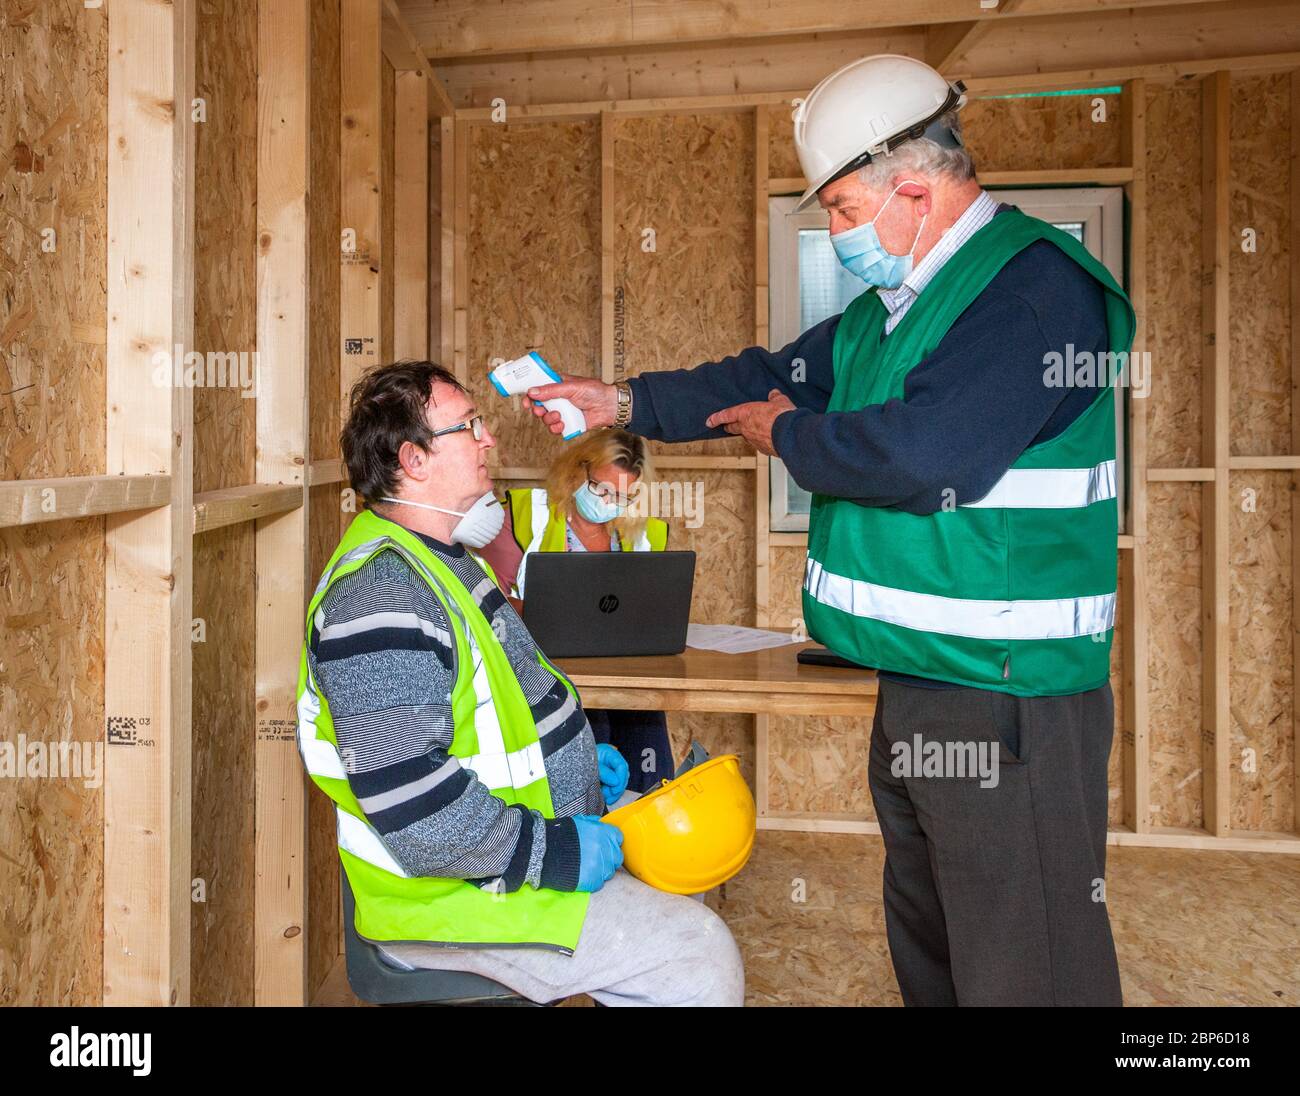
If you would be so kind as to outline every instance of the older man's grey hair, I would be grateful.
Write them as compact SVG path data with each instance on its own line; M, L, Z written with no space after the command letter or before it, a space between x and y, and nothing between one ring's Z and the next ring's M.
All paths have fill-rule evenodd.
M873 190L889 189L900 174L920 174L932 177L941 176L958 183L975 177L975 170L972 158L964 147L952 148L942 146L928 138L918 138L906 142L888 154L875 157L871 162L858 169L858 178L867 187ZM961 125L956 109L941 115L940 122L960 137Z

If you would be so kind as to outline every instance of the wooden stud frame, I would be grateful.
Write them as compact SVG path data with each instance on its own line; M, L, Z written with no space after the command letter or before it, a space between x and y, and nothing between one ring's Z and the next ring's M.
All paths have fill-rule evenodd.
M1144 390L1130 386L1127 392L1128 405L1129 521L1130 550L1121 552L1120 569L1123 577L1122 638L1123 709L1121 727L1124 782L1123 787L1124 825L1131 831L1142 834L1150 830L1149 791L1150 742L1147 611L1147 481L1146 410L1151 377L1144 373ZM1146 82L1140 78L1126 84L1122 98L1125 156L1132 174L1125 186L1130 215L1129 240L1128 291L1137 322L1132 352L1137 357L1146 349Z
M428 353L429 327L429 257L428 234L429 206L429 115L430 93L429 78L420 70L397 71L395 78L394 203L394 354L396 358L424 359Z
M285 512L258 516L255 527L256 578L255 913L255 1003L298 1006L306 1003L306 781L296 741L298 666L308 588L308 300L310 17L310 0L259 0L258 25L257 338L260 366L258 379L256 470L263 500L281 498Z
M1202 233L1202 397L1202 463L1215 472L1213 478L1202 483L1202 746L1204 829L1217 836L1227 836L1230 819L1230 789L1228 755L1230 740L1229 684L1229 565L1230 492L1229 473L1229 315L1228 311L1229 185L1228 134L1230 100L1229 72L1219 70L1202 80Z
M1290 74L1290 155L1289 178L1290 210L1290 239L1291 393L1291 452L1300 455L1300 68ZM1300 705L1294 698L1300 697L1300 636L1294 635L1300 630L1294 622L1300 621L1300 504L1300 474L1291 476L1292 499L1293 660L1293 758L1295 787L1293 828L1300 833ZM1294 467L1300 471L1300 460Z
M188 1005L190 993L191 730L190 646L193 401L190 387L152 384L153 355L193 344L194 132L189 113L194 87L196 9L192 0L163 5L140 0L115 0L108 30L107 475L167 477L167 503L155 509L110 514L105 523L105 676L103 1004L110 1005Z
M340 382L343 408L347 408L350 389L363 373L381 361L381 263L391 259L381 254L382 141L381 96L382 75L381 14L379 0L341 0L341 62L340 85L341 131L341 214L344 237L341 278Z

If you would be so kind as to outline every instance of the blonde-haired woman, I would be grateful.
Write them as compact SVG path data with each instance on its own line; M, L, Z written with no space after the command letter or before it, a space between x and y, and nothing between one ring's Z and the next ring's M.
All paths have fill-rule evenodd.
M569 445L551 465L544 488L513 488L504 493L505 523L495 540L480 550L516 609L520 609L525 596L528 556L537 551L652 551L666 548L668 527L662 519L648 516L635 504L654 474L645 440L620 429L606 428L590 432ZM674 773L666 719L662 712L587 709L596 742L612 744L629 764L629 790L643 793Z

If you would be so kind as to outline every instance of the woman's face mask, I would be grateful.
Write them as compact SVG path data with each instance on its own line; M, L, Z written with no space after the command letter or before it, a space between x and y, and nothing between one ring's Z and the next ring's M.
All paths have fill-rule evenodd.
M573 499L575 507L580 515L588 521L599 524L603 524L613 520L625 512L626 507L608 499L602 498L593 491L591 485L587 482L574 493Z
M901 285L913 268L913 254L929 213L923 217L910 251L906 255L898 256L887 251L881 242L874 224L898 190L910 180L905 180L893 190L872 221L848 230L832 235L830 239L838 259L847 270L870 285L894 290Z

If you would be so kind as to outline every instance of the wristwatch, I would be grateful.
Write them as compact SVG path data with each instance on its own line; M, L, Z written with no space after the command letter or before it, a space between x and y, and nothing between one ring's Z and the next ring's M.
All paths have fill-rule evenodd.
M615 381L614 385L616 389L618 402L616 416L613 425L616 429L624 427L630 422L632 410L632 392L629 384L625 381Z

